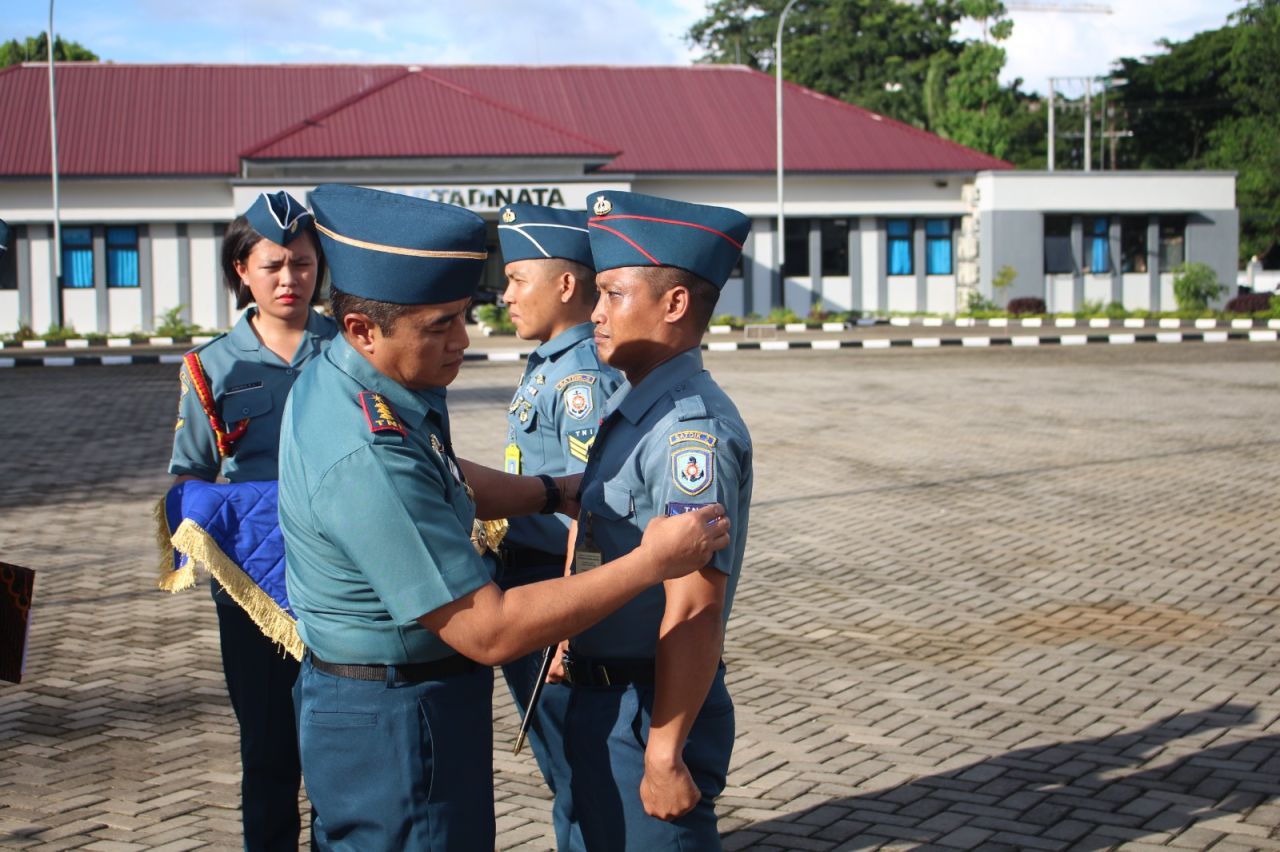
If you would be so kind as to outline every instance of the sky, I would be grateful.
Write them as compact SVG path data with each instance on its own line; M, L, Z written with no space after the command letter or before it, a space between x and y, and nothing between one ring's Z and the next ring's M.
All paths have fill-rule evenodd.
M111 61L137 63L229 63L322 62L425 64L689 64L699 55L683 38L690 25L702 16L707 0L598 0L588 3L559 0L346 0L113 0L55 0L55 30ZM1200 31L1223 26L1239 0L1089 0L1088 5L1106 5L1112 14L1013 11L1014 33L1004 45L1009 56L1002 80L1023 79L1023 90L1045 92L1049 77L1104 75L1118 57L1155 54L1158 39L1181 41ZM47 29L49 5L31 0L2 0L6 8L0 38L24 37ZM970 21L960 27L960 37L978 37L979 26ZM1041 5L1087 5L1080 0L1031 0Z

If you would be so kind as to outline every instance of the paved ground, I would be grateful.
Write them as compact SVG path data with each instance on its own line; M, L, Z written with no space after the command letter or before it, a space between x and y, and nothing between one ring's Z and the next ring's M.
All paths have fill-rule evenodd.
M739 402L756 438L757 481L752 534L726 652L740 727L729 788L720 804L726 846L735 849L988 848L1280 848L1280 344L1228 343L1040 350L709 353L706 362ZM219 670L212 603L199 590L171 596L152 591L151 503L162 490L175 401L174 368L133 366L0 371L0 559L40 568L29 675L22 686L0 684L0 848L236 848L238 840L236 735ZM499 686L496 770L502 848L549 849L545 801L531 759L508 757L512 717ZM469 363L451 398L460 452L497 462L503 409L520 368L515 363Z

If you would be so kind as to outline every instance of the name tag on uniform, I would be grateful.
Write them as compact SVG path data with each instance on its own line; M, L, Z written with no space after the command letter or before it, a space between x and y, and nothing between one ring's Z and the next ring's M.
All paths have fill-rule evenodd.
M599 567L603 562L603 556L595 542L591 526L591 514L587 513L583 522L585 529L581 541L574 549L573 573L582 573Z
M521 455L519 447L515 443L511 443L506 446L504 461L504 469L507 474L520 474L521 459Z

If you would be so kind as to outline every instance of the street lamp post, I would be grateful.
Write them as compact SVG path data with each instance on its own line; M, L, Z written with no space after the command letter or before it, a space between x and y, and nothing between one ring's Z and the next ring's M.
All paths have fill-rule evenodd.
M785 259L785 222L783 180L784 163L783 154L783 128L782 37L786 17L797 0L789 0L780 16L775 43L776 101L776 141L777 153L776 168L778 217L777 252L777 266L780 295L779 307L785 302L785 285L783 275Z
M54 29L54 0L49 1L49 23L47 41L50 119L52 196L53 217L54 265L54 285L56 289L53 307L55 314L54 321L60 328L63 324L62 287L62 264L57 134L54 47L55 42Z

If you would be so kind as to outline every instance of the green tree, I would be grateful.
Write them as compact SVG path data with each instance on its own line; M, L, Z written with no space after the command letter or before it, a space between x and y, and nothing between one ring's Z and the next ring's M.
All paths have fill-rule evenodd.
M966 41L957 55L942 51L931 58L926 78L925 102L929 128L955 142L1004 158L1011 147L1011 118L1017 107L1014 90L1000 86L998 77L1006 61L1005 51L997 44L1011 36L1013 25L1001 0L961 0L960 7L966 16L981 20L987 39Z
M46 32L42 32L37 35L20 40L16 38L0 43L0 68L24 62L48 61L48 36ZM54 61L100 61L98 56L77 42L65 40L60 35L54 39Z
M795 5L785 21L783 77L819 92L920 127L927 127L924 87L931 60L938 53L958 55L962 47L952 40L953 27L962 17L961 0L921 0L917 3L903 3L896 0L806 0ZM778 18L787 0L710 0L705 17L692 26L686 38L703 52L700 62L743 64L770 74L774 68L774 47Z
M1280 241L1280 0L1251 0L1234 16L1236 36L1227 59L1226 87L1234 106L1234 114L1219 122L1209 133L1210 150L1205 158L1206 165L1237 170L1237 201L1241 214L1240 256L1242 261L1254 255L1267 255Z

